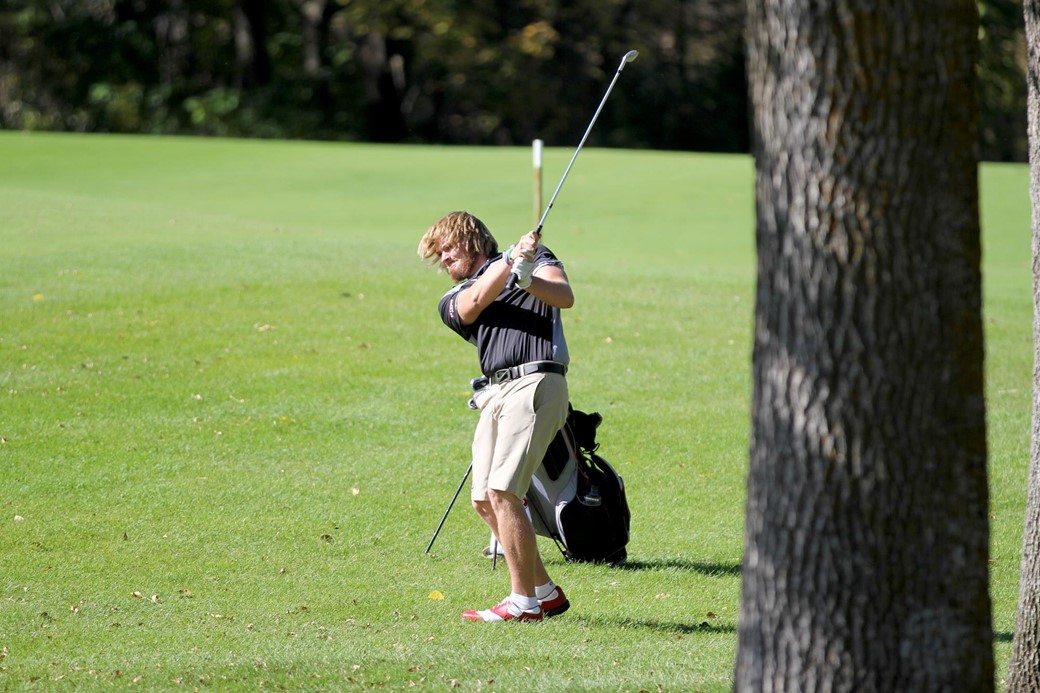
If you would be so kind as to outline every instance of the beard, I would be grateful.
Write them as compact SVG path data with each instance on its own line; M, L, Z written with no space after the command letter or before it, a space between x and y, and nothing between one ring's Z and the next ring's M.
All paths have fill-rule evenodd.
M473 257L459 257L449 263L444 265L444 269L455 283L459 283L468 279L473 276L477 268L477 258Z

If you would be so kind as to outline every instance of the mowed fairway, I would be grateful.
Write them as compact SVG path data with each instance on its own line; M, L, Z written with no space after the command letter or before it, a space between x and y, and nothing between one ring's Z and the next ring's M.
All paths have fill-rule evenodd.
M573 360L569 379L574 406L604 415L600 451L626 478L634 523L628 564L623 568L566 563L549 540L540 540L550 571L569 593L572 611L537 627L483 626L460 621L462 609L489 607L508 592L507 572L479 555L488 535L462 494L429 556L423 553L465 470L475 414L466 408L469 379L477 374L475 351L440 323L435 304L450 281L418 260L414 247L425 228L445 212L464 208L482 217L505 246L533 226L531 155L526 148L456 148L5 133L0 139L0 690L125 686L221 690L398 688L524 690L729 690L736 647L748 435L754 275L753 165L749 156L583 149L546 225L544 241L565 261L578 301L564 317ZM1026 166L986 165L982 176L996 652L1001 675L1011 649L1028 460L1032 350L1028 178ZM546 150L546 201L573 151L566 143Z

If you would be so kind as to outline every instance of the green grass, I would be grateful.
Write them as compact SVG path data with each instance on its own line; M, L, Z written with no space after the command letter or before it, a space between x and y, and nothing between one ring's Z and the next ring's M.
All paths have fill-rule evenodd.
M747 156L583 150L546 226L546 243L565 259L578 299L566 318L573 361L569 379L574 405L603 413L602 452L626 478L634 520L629 565L623 569L565 563L547 540L542 551L575 605L567 615L535 628L483 628L459 621L460 610L491 605L507 591L507 575L477 554L488 536L462 497L428 557L422 553L465 469L474 416L465 406L476 353L440 324L435 307L448 279L421 264L414 251L420 234L442 213L461 208L478 213L505 242L532 227L530 152L525 149L447 148L0 133L0 668L0 690L76 687L343 689L357 687L530 690L729 690L735 656L748 432L754 270L752 164ZM1005 671L1014 619L1027 468L1032 349L1028 177L1025 166L986 165L982 175L993 541L992 586L998 667ZM546 151L547 196L573 151L566 147Z

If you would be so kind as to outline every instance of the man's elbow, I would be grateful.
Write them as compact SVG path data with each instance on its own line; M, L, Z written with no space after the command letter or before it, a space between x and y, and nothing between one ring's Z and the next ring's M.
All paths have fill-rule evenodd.
M568 309L573 307L575 300L573 292L567 290L560 298L560 302L558 307L562 309Z

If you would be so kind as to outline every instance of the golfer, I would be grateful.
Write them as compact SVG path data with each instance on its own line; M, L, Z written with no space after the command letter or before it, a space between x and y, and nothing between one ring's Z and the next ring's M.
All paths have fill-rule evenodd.
M480 367L489 384L475 393L473 400L480 414L472 445L472 500L474 508L499 539L504 550L511 581L511 593L497 605L485 610L466 610L461 618L479 622L534 622L565 612L570 605L562 589L550 579L539 553L534 531L523 502L532 478L554 436L566 424L569 396L565 377L569 356L560 318L561 310L573 306L573 293L561 262L540 241L539 235L532 230L503 253L483 221L466 212L452 212L433 224L422 238L417 251L423 259L440 265L456 284L440 299L439 310L445 324L477 347Z

